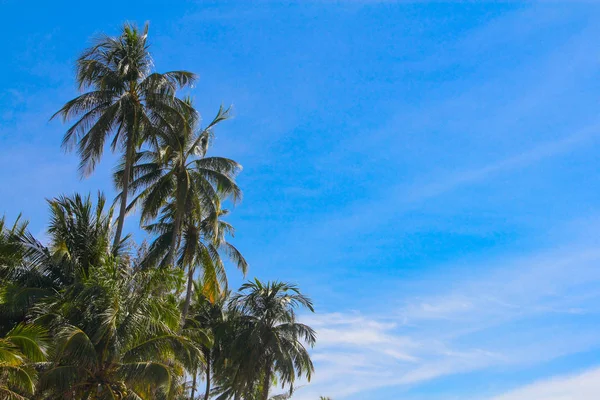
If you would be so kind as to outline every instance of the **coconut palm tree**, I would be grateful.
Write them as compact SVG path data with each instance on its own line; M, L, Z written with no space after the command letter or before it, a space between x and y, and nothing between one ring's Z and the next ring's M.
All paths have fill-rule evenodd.
M112 207L106 213L104 196L100 195L95 206L88 197L76 196L50 200L51 217L48 248L24 236L20 237L22 256L10 277L18 290L47 289L43 296L27 298L26 316L38 326L46 326L53 337L54 351L40 374L39 398L94 399L115 398L167 399L176 393L187 369L202 364L202 354L197 343L209 343L199 330L192 341L179 333L180 312L178 299L173 292L183 277L176 270L152 268L141 269L121 245L113 252L110 243L112 236ZM14 385L17 377L33 382L33 371L27 363L20 365L16 363L21 355L10 357L15 349L12 344L18 339L28 332L18 326L0 344L0 381ZM24 387L22 381L16 389L29 394L31 385ZM9 371L17 371L18 375L10 375Z
M47 354L49 339L45 330L41 326L23 324L19 324L12 329L8 334L0 339L0 398L5 399L14 399L18 400L25 399L34 394L37 377L37 373L34 363L45 361Z
M131 183L130 189L138 194L129 205L130 209L141 204L141 224L152 222L167 207L166 215L173 220L165 260L165 265L173 265L175 258L185 216L194 213L207 215L218 210L222 199L229 198L235 203L241 199L241 191L234 179L241 166L233 160L221 157L205 157L213 135L213 127L229 117L229 111L221 108L212 122L206 128L198 128L194 112L182 112L183 119L175 118L168 128L164 129L157 138L157 146L151 150L140 152L136 155L136 162L132 170L134 179ZM115 182L121 182L127 166L123 163L115 174ZM183 102L193 111L193 105L189 98ZM166 248L163 242L161 248Z
M176 382L180 381L189 367L201 363L202 355L197 345L179 333L180 313L176 296L172 291L179 279L175 271L155 268L143 269L125 262L122 257L115 257L106 240L97 238L80 247L85 233L91 231L84 222L87 218L79 216L67 231L51 229L51 244L63 243L63 233L70 232L69 237L76 238L65 242L64 253L75 274L71 284L39 302L31 311L31 316L36 323L48 327L54 338L55 348L49 366L40 374L40 395L52 398L78 399L83 398L105 399L124 398L148 399L166 398L176 390ZM109 215L99 215L97 221L110 221ZM86 211L74 210L75 215L86 215ZM89 254L78 252L82 248L88 248ZM100 249L104 249L104 255L97 258L101 253ZM100 247L95 242L104 242Z
M111 242L113 235L112 208L105 210L106 198L99 192L95 206L89 195L84 197L78 194L71 197L62 196L48 201L50 208L49 242L48 246L43 245L25 229L25 224L20 224L19 228L4 229L0 240L3 244L0 257L13 260L12 266L5 262L0 269L2 273L0 277L0 315L2 322L2 329L6 331L5 322L9 329L17 323L24 321L27 313L37 302L62 290L73 287L89 275L90 268L105 261L108 255L121 263L125 263L125 241L111 254Z
M243 285L237 294L232 297L232 304L238 314L237 321L239 333L233 346L236 363L244 368L241 379L258 383L261 392L259 400L268 400L270 388L274 377L284 386L289 383L291 394L296 377L305 376L309 381L314 370L313 364L303 343L313 346L316 340L316 335L313 329L306 325L298 322L296 318L296 308L302 307L314 312L311 300L302 294L295 285L276 281L263 283L257 279Z
M90 398L105 399L129 397L154 400L159 392L170 392L174 381L183 376L186 368L201 359L200 351L194 343L178 333L180 315L175 298L167 293L156 293L152 290L163 285L169 271L155 269L142 272L128 272L110 263L95 268L90 278L86 279L79 291L62 293L38 308L36 320L50 327L55 339L55 354L49 367L41 375L40 390L44 395L70 399Z
M51 267L55 274L62 274L59 278L62 285L70 285L89 277L90 269L107 261L107 256L123 266L126 261L127 251L127 241L122 239L116 247L111 247L111 241L115 235L112 217L114 210L112 206L105 210L106 198L100 191L94 205L90 195L84 196L75 193L72 197L61 196L49 201L51 217L48 229L49 241L48 252L38 255L38 263L45 262L41 267Z
M102 156L106 139L112 135L111 150L122 152L125 163L125 172L120 183L122 191L120 208L114 240L114 248L120 243L127 206L131 170L135 157L135 152L144 141L152 141L156 131L169 124L167 119L184 111L191 116L196 112L175 96L176 90L184 86L191 85L197 77L188 71L174 71L160 74L152 71L152 62L147 43L148 25L141 31L133 24L125 24L120 35L116 38L102 35L96 39L95 44L83 52L76 62L76 80L80 90L86 92L66 103L52 118L60 115L65 122L76 118L75 122L67 131L63 140L63 147L69 150L76 146L80 157L80 170L83 176L91 174Z
M236 319L228 306L230 292L223 291L213 295L211 284L199 279L194 282L193 298L190 307L190 311L186 321L185 330L201 329L203 333L208 334L212 339L210 345L200 344L204 357L204 370L200 371L204 376L205 391L201 398L208 400L212 393L213 379L223 380L221 375L227 375L231 370L228 366L229 349L236 332ZM192 399L196 390L196 376L194 375L190 399Z
M221 157L205 157L213 135L213 128L220 122L228 118L229 112L221 107L213 121L204 128L198 128L192 115L183 119L184 124L173 122L174 129L165 129L157 139L158 147L137 154L137 161L133 168L134 179L130 188L138 193L129 206L141 205L141 222L147 223L160 216L158 222L146 225L148 231L159 234L150 251L154 257L162 260L161 265L173 265L182 239L183 243L177 262L181 267L188 270L188 281L183 311L184 320L189 307L193 278L196 266L201 266L206 277L205 281L212 284L213 295L226 284L225 270L220 253L226 254L245 274L247 263L239 251L225 239L226 235L233 235L234 228L219 218L228 212L221 209L222 202L229 197L235 204L241 197L241 192L234 179L241 166L233 160ZM115 181L119 182L126 169L122 168L115 173ZM191 99L185 102L192 108Z

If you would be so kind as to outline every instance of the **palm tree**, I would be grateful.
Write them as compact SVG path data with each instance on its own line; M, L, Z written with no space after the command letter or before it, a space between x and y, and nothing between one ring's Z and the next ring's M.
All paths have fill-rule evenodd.
M48 229L49 245L45 246L26 230L26 224L17 224L9 230L5 228L0 236L0 258L6 260L0 268L0 318L3 331L24 320L29 310L38 302L49 296L78 284L89 275L90 268L105 261L108 255L121 263L126 260L125 241L111 254L111 241L113 236L112 209L105 210L106 198L99 192L95 206L89 195L85 197L78 194L71 197L62 196L48 201L50 207L51 221Z
M234 233L233 227L219 218L228 212L221 209L222 202L229 197L234 203L240 200L241 192L234 179L241 166L233 160L221 157L205 157L213 135L213 128L220 122L228 118L229 112L221 107L213 121L204 128L198 128L192 115L172 124L173 129L165 129L158 138L158 147L137 154L137 161L132 170L134 178L130 189L139 193L132 201L129 208L141 203L141 221L146 224L161 215L157 222L147 225L146 229L159 235L150 250L154 257L162 260L162 265L173 265L182 238L183 244L178 264L188 271L188 280L183 312L184 320L189 307L193 278L196 266L201 265L208 282L212 283L213 295L226 283L225 269L220 254L224 253L245 275L247 263L239 251L224 238ZM115 173L115 181L119 182L126 169L122 168ZM191 100L187 99L186 103L192 108Z
M112 206L105 210L106 202L105 196L100 191L97 195L96 205L92 202L90 194L84 197L77 193L70 197L62 196L49 201L51 216L48 232L49 238L49 248L47 253L39 255L38 261L46 262L46 267L51 267L55 270L54 274L61 274L60 279L63 285L70 285L88 277L92 268L106 262L108 256L122 265L126 262L127 250L127 240L121 240L117 246L112 248L111 256L111 240L115 236L112 218L114 210Z
M70 151L76 144L80 159L80 170L83 176L91 174L102 155L106 139L112 134L111 149L122 151L125 162L125 172L120 183L122 190L120 209L114 241L114 248L120 243L127 206L127 201L131 171L135 156L135 152L143 142L153 140L157 130L168 124L168 116L176 115L183 111L193 116L196 112L182 101L175 97L176 90L193 83L196 78L194 74L184 71L174 71L161 74L156 72L152 73L152 60L147 45L148 25L141 32L133 24L125 24L119 37L110 37L102 34L93 46L85 50L76 62L77 69L76 80L81 91L88 91L65 104L52 118L60 115L64 122L76 118L76 122L67 130L63 140L63 147Z
M157 145L151 150L140 152L136 155L136 163L132 169L134 179L131 183L131 191L140 193L132 201L128 208L132 208L137 204L141 204L141 223L148 223L156 218L161 211L168 209L166 214L172 219L172 227L168 239L169 246L164 260L166 265L173 265L175 258L185 216L196 213L206 215L216 212L220 207L220 203L223 198L231 198L234 203L241 199L241 191L234 179L241 166L233 160L221 157L205 157L213 135L213 127L229 117L229 110L221 108L212 122L205 129L198 128L195 112L185 112L178 114L184 118L174 118L169 128L165 128L157 138ZM115 182L122 182L126 167L124 162L115 174ZM193 111L193 105L189 98L183 102ZM161 243L164 251L166 243Z
M30 311L31 318L38 324L48 327L54 338L55 348L49 366L41 372L39 388L42 396L67 399L92 398L98 399L121 398L158 399L171 396L186 370L201 363L202 355L197 345L179 333L180 312L177 299L172 289L180 278L173 270L153 268L143 269L131 264L135 261L119 248L116 256L110 246L111 230L111 211L104 213L104 199L101 195L95 208L89 199L77 195L72 198L62 198L51 202L52 220L49 231L51 245L48 258L43 252L39 258L40 268L47 264L48 272L56 269L51 263L59 263L66 277L54 294L39 301Z
M260 400L268 400L269 392L274 376L277 376L282 385L289 384L291 393L296 376L306 376L309 381L315 368L303 343L313 346L316 340L316 335L313 329L296 321L296 308L303 307L314 312L311 300L302 294L295 285L276 281L264 283L257 280L244 284L236 295L232 297L232 304L237 311L240 330L234 347L238 365L245 366L244 374L253 371L250 376L246 375L244 379L258 382L261 391Z
M155 399L158 392L171 392L173 382L183 375L185 369L202 358L199 350L193 342L177 333L180 316L175 298L167 293L151 295L153 290L169 278L168 271L156 269L142 272L127 272L110 263L95 268L92 276L86 280L77 293L71 292L62 293L39 308L36 321L50 326L55 338L55 353L50 366L41 376L40 390L46 395L69 399L89 398L90 395L99 399L123 398L128 394L143 399Z
M48 337L45 330L39 326L33 325L19 324L12 329L6 336L0 339L0 398L7 399L25 399L26 397L34 394L37 377L37 373L33 363L45 361L47 354L48 344Z
M113 252L110 243L112 236L112 207L106 212L104 198L100 193L95 206L88 196L61 197L50 201L51 221L49 229L49 247L44 246L19 229L16 238L20 255L7 277L16 289L12 293L43 290L43 295L26 297L24 302L27 319L35 321L35 326L47 327L53 338L54 350L48 363L42 368L38 387L40 398L80 399L90 395L96 399L113 398L170 399L179 389L186 370L203 363L199 345L208 343L208 338L199 330L194 334L194 341L179 334L180 311L178 297L173 293L183 276L176 270L139 267L139 261L146 258L143 251L138 258L132 258L121 245ZM30 394L35 375L28 361L41 361L29 348L17 349L14 344L32 344L39 341L24 341L25 333L37 333L18 326L0 343L0 390L12 390L16 393ZM14 233L15 229L4 229L4 238ZM7 251L0 255L3 260L8 260L11 253ZM0 236L0 247L6 248L4 241ZM1 300L11 297L9 292Z
M210 291L205 290L208 286L203 282L199 280L194 282L195 289L189 316L186 321L184 329L187 332L199 329L204 333L209 334L212 338L210 345L200 344L204 357L204 373L205 385L204 400L208 400L210 396L213 372L218 360L228 332L227 325L227 308L228 292L219 293L215 298ZM194 399L194 394L196 390L196 374L194 372L190 400Z

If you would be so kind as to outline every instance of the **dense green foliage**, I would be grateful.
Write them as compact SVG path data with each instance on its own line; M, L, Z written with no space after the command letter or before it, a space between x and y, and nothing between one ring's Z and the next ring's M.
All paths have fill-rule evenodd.
M194 82L195 75L181 70L162 74L151 71L152 61L147 45L148 27L141 31L127 23L118 37L101 36L77 61L76 81L84 93L69 102L57 113L65 120L77 119L64 136L64 146L77 148L83 174L90 174L101 157L108 137L112 137L111 149L123 155L114 175L119 209L117 217L101 192L94 198L89 195L61 196L48 201L50 218L44 242L34 237L20 217L10 226L4 218L0 219L0 399L87 399L233 399L260 400L290 398L298 378L310 379L314 369L306 347L315 345L316 332L296 319L299 308L313 312L312 302L293 284L252 280L232 294L227 285L226 261L246 273L248 266L240 251L228 241L235 229L223 219L228 213L225 204L236 204L242 196L235 179L242 166L229 158L208 156L215 126L228 118L230 111L220 108L214 120L203 128L191 100L178 98L177 90ZM149 238L138 245L122 231L126 213L138 207L141 226ZM274 385L280 386L285 392L270 398Z

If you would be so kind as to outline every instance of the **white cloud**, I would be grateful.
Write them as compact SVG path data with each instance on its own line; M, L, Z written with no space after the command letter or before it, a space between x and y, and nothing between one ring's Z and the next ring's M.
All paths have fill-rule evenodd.
M404 299L404 306L390 307L391 302L380 298L382 315L369 315L358 312L324 314L305 317L305 322L317 329L318 343L313 355L317 370L312 383L298 391L296 399L303 400L326 394L338 399L359 394L366 395L379 388L390 387L396 392L445 376L473 372L495 367L512 368L538 364L566 355L600 347L600 338L596 335L597 326L570 324L557 327L547 321L555 317L588 318L588 314L600 312L598 301L589 301L600 297L600 271L597 267L600 257L596 242L537 252L528 256L472 265L472 271L488 271L475 277L470 271L453 276L451 284L442 289L424 281L421 297ZM547 399L533 396L527 399ZM552 328L553 335L546 334ZM518 330L512 328L516 322Z
M534 383L499 396L494 397L490 400L573 400L594 400L598 399L600 391L600 368L596 368L577 375L556 377Z

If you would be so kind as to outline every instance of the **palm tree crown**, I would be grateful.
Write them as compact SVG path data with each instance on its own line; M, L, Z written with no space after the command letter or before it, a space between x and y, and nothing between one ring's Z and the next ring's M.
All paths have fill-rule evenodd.
M277 281L264 283L257 280L243 284L238 293L232 297L232 304L239 315L238 317L240 333L236 340L240 350L236 353L237 361L242 370L241 376L252 376L251 383L241 381L247 389L253 386L257 378L260 380L261 392L260 400L267 400L274 375L278 377L282 385L289 384L291 393L296 376L305 376L309 381L314 370L313 364L303 343L313 346L316 340L316 334L312 328L297 321L295 308L302 307L314 312L312 301L301 293L295 285Z

